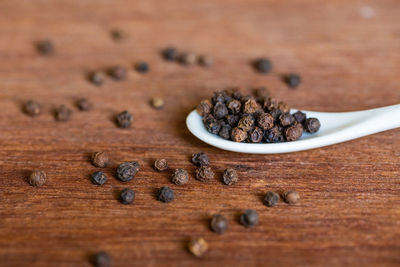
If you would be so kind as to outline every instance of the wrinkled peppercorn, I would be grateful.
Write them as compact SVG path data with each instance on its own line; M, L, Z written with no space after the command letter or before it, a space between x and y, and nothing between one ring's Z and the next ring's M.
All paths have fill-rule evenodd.
M24 105L24 112L28 115L32 116L36 116L40 115L41 111L41 108L39 103L35 101L29 100Z
M45 55L49 55L53 53L54 52L54 48L53 43L49 40L42 40L44 41L40 41L37 45L37 48L40 54Z
M69 108L64 105L60 105L55 111L55 117L57 121L61 121L64 122L69 120L71 116L72 112Z
M308 118L304 123L304 128L307 132L311 133L315 133L319 130L321 125L318 119L316 118Z
M117 81L124 80L126 77L126 69L124 67L120 66L114 66L116 67L112 67L109 71L110 77Z
M164 106L164 100L162 98L158 97L153 97L151 101L152 107L156 109L162 109Z
M124 205L130 204L134 201L135 197L135 192L127 187L120 192L119 199L122 204L126 204Z
M102 168L107 167L108 163L109 163L109 159L107 154L106 153L101 151L102 152L96 152L92 154L92 158L91 159L92 163L94 166Z
M306 120L306 114L300 111L298 111L294 113L293 116L297 122L302 123Z
M177 52L175 48L172 47L168 47L166 48L162 51L162 55L165 60L170 61L174 61L177 57Z
M111 262L112 264L111 258L107 252L102 251L95 254L92 259L93 265L96 267L111 267Z
M269 97L270 98L265 98L264 101L263 107L266 111L270 111L277 108L278 107L278 103L276 99Z
M268 130L273 128L274 124L274 118L268 113L262 113L258 115L257 122L258 126L260 127L264 130Z
M221 128L221 122L217 120L210 114L207 117L203 118L203 122L208 132L215 134L218 134Z
M218 234L222 234L225 233L228 228L228 221L226 217L220 214L217 214L213 216L211 220L210 225L211 230Z
M196 175L196 179L202 182L208 182L214 179L214 173L210 166L202 166L198 168L197 168L195 172Z
M92 109L92 104L87 100L89 99L83 98L79 99L76 103L76 104L79 110L84 111L88 111Z
M231 139L236 142L242 142L246 140L248 135L247 136L247 132L237 127L236 127L232 129L231 134Z
M199 115L203 117L208 114L212 111L212 105L210 101L208 100L202 100L199 104L196 109Z
M202 238L193 238L189 241L188 245L188 249L193 255L197 257L201 257L208 249L208 245L204 239Z
M269 143L273 143L280 142L284 141L284 137L282 133L282 128L278 126L276 126L272 128L272 129L265 132L265 138L268 144Z
M260 108L258 104L255 99L251 98L244 103L243 108L243 113L248 114L253 114L259 110Z
M160 171L160 172L168 170L168 164L166 159L158 159L154 162L154 166L153 164L155 170Z
M159 189L157 193L157 199L162 202L167 203L168 203L174 200L174 193L172 189L168 187L164 186Z
M229 168L228 168L224 170L223 177L223 183L226 185L231 185L235 184L238 180L238 176L236 170Z
M209 161L208 155L203 152L199 152L192 155L192 163L196 166L198 167L203 166L208 166L210 164Z
M216 103L213 109L213 115L215 119L221 119L225 117L228 113L228 110L225 104L221 102L217 102L219 103Z
M286 127L292 125L295 121L294 117L289 113L284 113L279 116L279 121L281 126Z
M301 78L298 74L292 73L285 76L284 75L284 80L290 88L295 88L299 86L301 82Z
M137 71L141 73L145 73L149 71L149 66L147 62L138 62L135 66L136 71Z
M140 169L140 165L138 162L132 161L134 162L125 162L118 166L117 171L117 177L120 181L125 182L132 180Z
M35 187L38 187L43 185L46 183L47 177L44 171L38 170L34 170L30 175L28 180L29 184Z
M180 63L186 65L192 65L196 63L198 59L198 56L196 54L192 53L182 53L178 58Z
M213 65L214 61L213 57L205 55L201 55L200 57L199 55L198 61L200 65L205 67L209 67Z
M299 139L302 135L303 131L303 128L301 124L297 123L292 126L289 127L284 130L285 137L287 141L295 141Z
M123 111L116 116L116 120L117 124L120 128L129 128L131 125L133 120L133 116L127 111Z
M267 192L263 200L263 204L269 207L273 207L274 206L278 203L280 198L278 194L274 192L268 191L270 192Z
M103 172L99 171L95 172L91 175L91 180L93 184L98 185L102 185L107 182L107 177Z
M240 101L239 101L235 99L234 99L230 101L227 105L228 110L233 114L237 114L240 113L241 109L241 105Z
M232 127L236 126L240 118L239 115L228 114L225 118L226 123L228 124Z
M284 113L288 113L290 111L290 107L287 103L283 102L279 102L278 105L278 109L282 111Z
M264 134L263 130L258 127L255 127L255 128L249 131L248 136L248 141L251 143L260 143L262 141Z
M187 171L184 169L176 169L173 174L172 177L171 181L175 184L178 185L183 185L187 183L189 179L189 177Z
M244 226L248 228L253 227L258 223L258 218L259 220L258 214L255 210L249 209L248 209L244 211L244 212L240 217L240 223Z
M272 68L272 65L269 59L265 58L260 58L254 62L254 66L257 71L265 74L270 72Z
M212 102L214 105L219 102L224 103L226 99L226 92L224 91L218 91L214 92L214 93L212 97Z
M297 191L291 190L289 191L287 191L283 192L282 197L285 202L289 204L295 204L300 200L300 196Z
M223 125L220 130L219 132L219 136L223 138L228 140L229 138L230 140L231 131L232 127L231 126L227 124L228 125Z
M247 132L248 131L253 128L254 124L254 119L253 117L249 115L245 115L239 120L238 125L237 127Z
M90 82L97 86L101 86L103 84L104 80L104 76L102 72L98 71L91 73L89 77Z

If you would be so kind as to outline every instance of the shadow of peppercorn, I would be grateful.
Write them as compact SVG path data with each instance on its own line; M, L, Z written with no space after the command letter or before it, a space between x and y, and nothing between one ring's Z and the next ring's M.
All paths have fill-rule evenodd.
M158 200L157 196L158 194L159 188L153 188L152 191L153 198L156 200Z

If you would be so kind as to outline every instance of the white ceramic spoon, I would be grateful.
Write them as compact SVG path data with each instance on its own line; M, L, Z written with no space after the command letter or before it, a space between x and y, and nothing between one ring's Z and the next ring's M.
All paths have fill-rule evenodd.
M314 117L319 119L321 123L321 129L315 134L309 134L303 133L301 139L292 142L252 144L253 143L239 143L224 139L207 131L202 121L202 117L195 110L190 113L186 120L187 127L193 135L206 143L224 150L246 153L261 154L266 154L287 153L317 148L351 140L368 135L400 127L400 104L390 106L362 111L333 113L329 112L302 111L309 117ZM292 109L291 113L298 111Z

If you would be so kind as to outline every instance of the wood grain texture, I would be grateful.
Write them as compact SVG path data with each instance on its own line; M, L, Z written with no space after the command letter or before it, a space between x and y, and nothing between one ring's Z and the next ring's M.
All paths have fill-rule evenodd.
M185 1L169 0L125 1L87 0L49 1L0 1L0 179L0 266L90 266L88 258L94 251L105 250L111 254L115 266L181 266L352 265L396 266L400 264L400 130L393 130L349 142L315 150L284 155L243 155L215 149L194 138L185 127L184 118L200 100L209 96L214 90L234 86L267 86L275 96L298 108L326 111L349 111L400 103L400 2L395 0L369 1L299 1L229 0ZM158 52L167 45L174 45L182 50L213 55L216 61L212 68L186 67L163 61ZM190 154L200 151L207 152L219 178L208 185L193 179L194 168L189 161ZM118 64L130 68L127 81L117 82L109 80L101 87L92 86L85 78L89 71L106 68ZM105 170L110 180L102 187L94 186L88 178L96 169L88 160L91 152L106 150L115 163ZM169 173L157 173L150 168L153 159L165 157L173 168L186 168L192 176L188 185L180 187L170 184ZM300 204L293 206L281 204L273 208L264 207L261 200L267 190L296 189L301 195ZM133 181L123 184L114 178L116 164L136 159L144 167ZM203 236L211 249L200 259L193 258L184 247L190 236ZM238 214L246 208L255 208L260 214L260 224L253 229L244 229L238 222ZM218 212L227 216L230 223L228 232L221 236L208 230L209 217ZM258 56L268 56L274 63L274 72L268 75L259 75L250 68L248 62ZM126 109L134 114L135 122L131 130L116 129L112 119L115 114ZM40 188L31 188L25 180L30 171L38 168L47 171L48 183ZM28 99L34 99L43 103L43 114L35 119L21 113L21 104ZM218 180L226 166L240 169L240 183L228 188ZM155 200L155 190L164 184L175 189L176 200L168 205ZM304 81L298 90L289 90L281 81L281 75L289 72L301 73ZM61 103L74 109L71 122L57 123L51 111ZM49 38L54 41L56 54L43 58L35 51L35 42ZM136 191L135 204L122 206L115 197L126 186ZM94 110L88 113L78 112L73 102L82 95L94 103ZM142 75L133 71L132 65L141 59L150 62L151 72ZM148 101L155 95L165 97L166 105L163 111L152 110ZM125 41L116 43L110 37L110 29L122 29L129 36ZM373 9L372 18L361 17L360 12L365 5Z

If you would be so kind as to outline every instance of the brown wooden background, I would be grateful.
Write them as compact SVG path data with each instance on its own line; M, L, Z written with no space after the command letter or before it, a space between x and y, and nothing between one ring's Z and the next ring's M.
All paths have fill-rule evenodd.
M267 86L275 96L298 108L326 111L350 111L400 103L400 3L396 0L368 1L268 1L260 0L214 1L129 1L83 0L45 1L0 1L0 266L89 266L89 255L99 250L107 250L113 258L115 266L204 265L210 266L255 265L400 265L400 130L394 130L342 144L304 152L281 155L248 155L225 152L211 147L194 138L185 127L184 118L198 102L215 90L233 86ZM100 188L90 183L89 175L97 169L88 162L90 152L107 150L116 164L136 159L144 166L135 180L125 184L114 179L115 165L105 170L110 180ZM188 160L192 152L207 151L219 178L225 167L238 167L241 181L233 187L226 187L219 181L204 185L193 179L194 168ZM185 67L161 60L159 50L172 44L183 50L212 55L217 59L213 68ZM100 89L88 83L85 77L88 71L110 67L117 64L130 68L128 79L122 82L107 81ZM172 168L184 167L192 174L191 182L182 188L171 184L167 173L157 173L151 169L152 160L162 157L167 158ZM297 189L303 198L297 206L281 204L273 208L264 207L260 199L267 190ZM200 259L193 258L184 247L190 236L204 236L211 249ZM230 230L221 237L208 229L208 217L218 211L230 219ZM254 208L260 213L260 224L253 229L245 229L237 223L237 216L244 208ZM268 56L275 64L271 75L258 75L247 63L258 56ZM111 119L115 114L126 109L135 115L135 124L131 130L117 129ZM49 182L41 188L31 188L25 180L30 171L37 168L47 171ZM44 111L40 117L32 118L21 113L21 104L29 98L42 102ZM176 193L176 200L169 205L155 201L154 191L162 185L172 186ZM74 109L72 120L65 123L56 122L50 111L59 104L65 104ZM38 55L34 45L39 39L52 39L58 52L49 58ZM298 90L289 90L281 81L281 75L288 72L299 72L305 80ZM137 192L135 203L129 206L121 205L116 199L117 191L128 186ZM82 95L95 103L91 113L77 112L73 102ZM142 76L131 69L138 59L150 62L151 72ZM147 102L155 95L165 97L166 105L163 111L153 110ZM122 29L128 36L125 41L117 43L110 38L110 29ZM372 10L372 18L364 18L360 12Z

